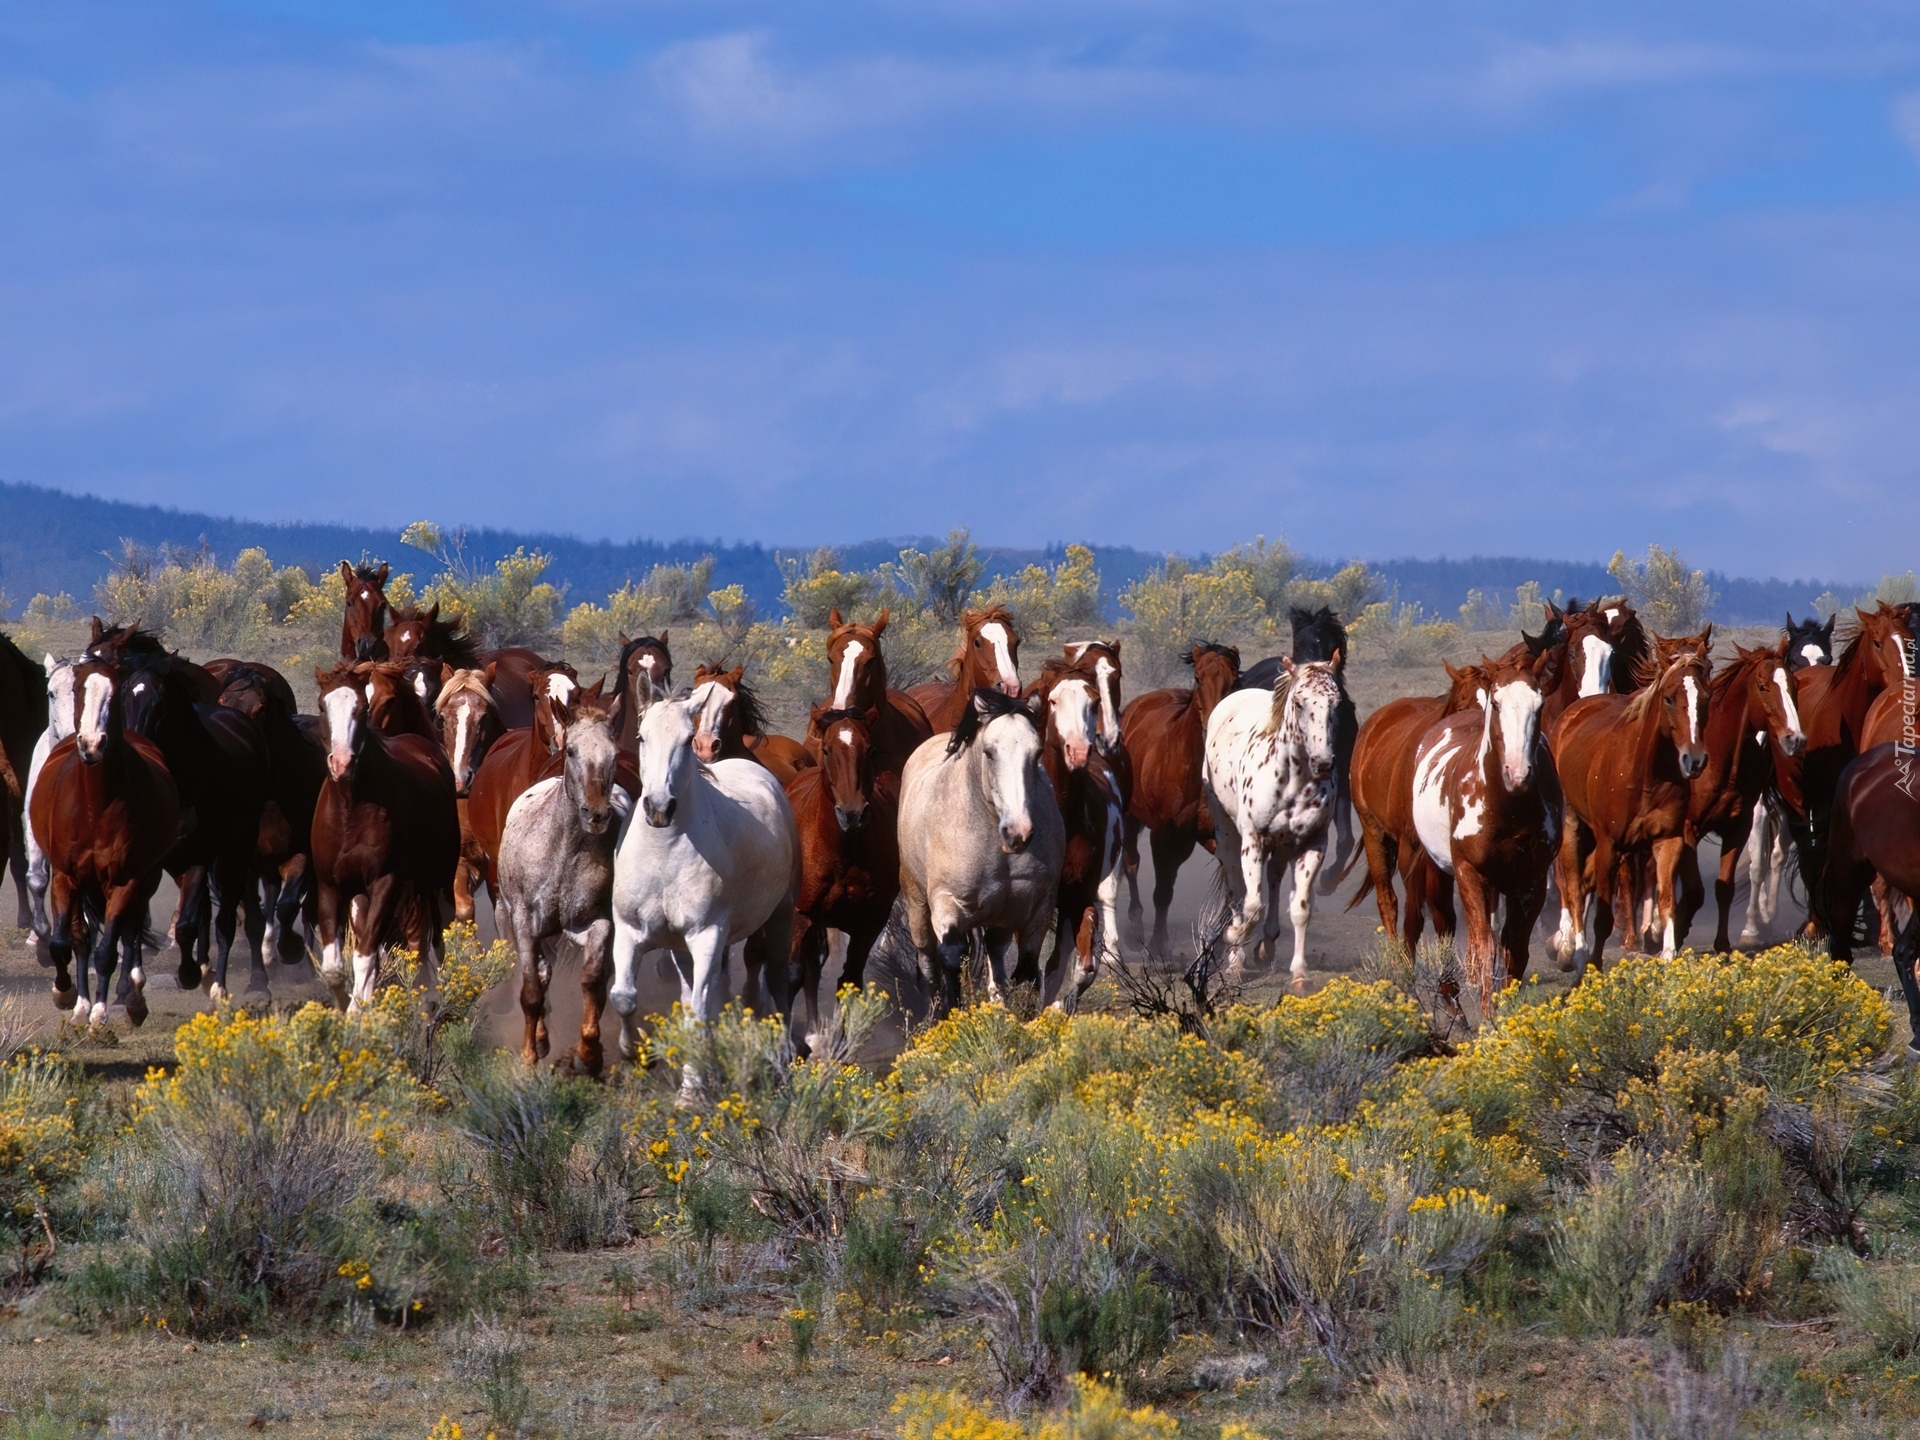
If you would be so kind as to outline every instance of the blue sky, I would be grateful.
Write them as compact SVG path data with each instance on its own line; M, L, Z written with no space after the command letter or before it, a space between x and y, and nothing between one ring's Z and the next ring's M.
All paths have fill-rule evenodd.
M269 519L444 520L601 534L813 542L971 527L1001 544L1076 538L1192 551L1276 533L1319 555L1530 553L1593 559L1660 540L1727 572L1867 576L1916 564L1920 486L1920 4L1174 3L1064 0L484 4L274 0L132 5L29 0L0 9L0 477Z

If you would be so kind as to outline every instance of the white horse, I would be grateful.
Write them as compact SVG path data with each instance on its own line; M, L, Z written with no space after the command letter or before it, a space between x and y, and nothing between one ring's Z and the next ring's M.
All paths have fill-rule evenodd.
M1065 848L1064 823L1052 788L1041 768L1040 698L1018 701L996 691L978 690L952 733L924 741L909 758L903 773L899 817L902 899L936 1015L945 1015L957 1002L972 931L984 931L991 997L997 1001L1008 982L1006 955L1017 942L1020 972L1038 974L1039 956L1053 919Z
M629 1022L638 1004L636 969L641 952L658 946L670 950L680 971L683 1001L693 1021L713 1022L718 1017L720 988L731 943L747 941L750 997L757 999L756 973L766 959L785 977L801 857L795 821L784 790L765 768L753 760L727 759L703 766L693 754L695 719L686 697L677 697L650 705L639 725L640 814L628 824L616 851L613 887L613 980L609 999L616 1012ZM638 1052L633 1028L624 1023L620 1043L628 1060ZM684 1087L696 1087L699 1077L688 1071ZM784 983L775 999L784 1008Z
M1244 963L1244 945L1267 923L1256 952L1263 963L1271 963L1278 931L1278 894L1283 866L1292 864L1294 885L1291 912L1295 942L1290 974L1298 985L1306 974L1305 936L1312 910L1313 881L1323 863L1336 800L1334 729L1341 655L1331 661L1297 663L1282 659L1282 674L1271 693L1255 690L1230 693L1209 716L1202 775L1204 793L1215 827L1216 848L1234 914L1225 936L1232 949L1230 972L1238 974Z
M23 795L29 804L35 785L53 747L76 730L76 704L74 682L74 662L57 660L49 653L42 660L47 679L48 725L36 742ZM50 865L34 837L32 825L23 826L32 933L43 942L50 933L47 896L51 881Z

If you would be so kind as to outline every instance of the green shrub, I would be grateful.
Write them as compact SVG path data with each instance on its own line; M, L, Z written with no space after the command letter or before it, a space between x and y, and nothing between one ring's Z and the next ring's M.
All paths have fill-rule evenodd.
M1868 1264L1846 1249L1834 1247L1822 1253L1814 1274L1849 1320L1865 1334L1878 1355L1903 1360L1920 1353L1920 1265L1907 1256Z
M1630 557L1618 550L1606 568L1620 585L1645 625L1662 636L1692 635L1700 630L1710 617L1716 597L1701 570L1690 570L1678 552L1651 543L1643 560Z

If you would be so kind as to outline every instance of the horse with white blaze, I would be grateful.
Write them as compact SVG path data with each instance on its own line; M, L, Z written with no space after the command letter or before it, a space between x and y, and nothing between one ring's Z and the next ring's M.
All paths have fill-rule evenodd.
M1020 971L1036 975L1041 948L1054 920L1056 895L1065 852L1065 829L1053 788L1042 771L1042 700L1037 695L1022 701L990 689L976 688L951 733L931 738L916 749L905 767L899 817L902 898L936 1019L956 1005L971 933L982 930L988 962L990 996L997 1001L1008 984L1007 956L1017 944Z
M764 767L749 759L725 759L703 766L694 754L695 716L685 694L652 703L641 718L639 733L639 814L628 824L615 854L613 888L613 981L608 1000L629 1021L638 1005L636 965L643 951L663 947L672 953L680 972L683 1002L696 1022L718 1019L721 979L732 942L746 941L750 1000L758 1001L757 973L770 958L784 992L801 853L793 814L783 788ZM623 1055L633 1059L637 1049L632 1025L624 1025L620 1041ZM691 1069L683 1079L689 1090L700 1083ZM774 1001L783 1013L787 996L779 994Z
M1260 932L1256 955L1270 965L1278 933L1278 894L1283 868L1292 866L1294 889L1290 910L1295 942L1290 969L1294 984L1303 983L1306 972L1305 936L1312 914L1313 881L1322 866L1337 799L1335 728L1344 652L1329 661L1297 663L1283 657L1272 690L1236 691L1222 700L1209 717L1202 776L1206 802L1213 818L1217 853L1234 915L1226 932L1232 973L1242 970L1247 939Z

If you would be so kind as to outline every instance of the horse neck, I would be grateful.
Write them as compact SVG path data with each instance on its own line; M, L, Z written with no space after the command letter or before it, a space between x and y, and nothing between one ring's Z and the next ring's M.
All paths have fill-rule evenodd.
M1838 739L1843 729L1857 734L1873 702L1887 687L1883 656L1878 653L1879 642L1873 642L1872 674L1866 656L1851 653L1835 668L1821 707L1821 718L1830 722L1832 727L1829 739ZM1863 631L1854 643L1856 648L1869 643Z
M1757 728L1766 730L1764 711L1758 724L1752 717L1751 676L1754 662L1741 662L1731 672L1721 696L1715 697L1713 685L1708 685L1709 711L1703 740L1707 749L1707 767L1693 783L1695 790L1710 796L1717 796L1737 784L1748 733ZM1736 690L1739 697L1739 705L1714 703L1716 698L1729 698Z
M1662 743L1669 743L1659 693L1665 682L1665 674L1653 686L1653 693L1643 715L1635 722L1629 733L1633 761L1629 777L1629 793L1636 809L1647 783L1652 777Z
M1064 751L1064 744L1056 734L1049 733L1042 747L1041 765L1053 789L1057 801L1064 809L1076 773L1067 764Z

